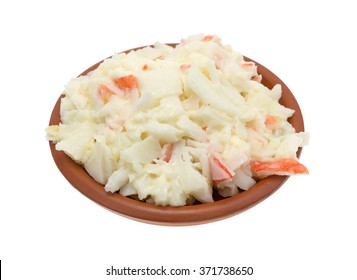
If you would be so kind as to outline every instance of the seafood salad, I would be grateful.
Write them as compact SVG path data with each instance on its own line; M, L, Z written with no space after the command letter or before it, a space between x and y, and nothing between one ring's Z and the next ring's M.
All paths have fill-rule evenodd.
M60 109L61 123L47 127L47 138L55 144L56 149L64 152L84 168L92 178L102 185L109 192L117 192L124 196L130 196L146 202L164 206L181 206L199 202L208 203L213 201L212 195L214 188L222 197L228 197L250 188L260 179L274 174L283 175L306 174L308 170L296 157L297 149L307 144L308 135L305 131L297 133L287 119L294 114L293 110L285 107L278 102L283 92L279 83L270 89L263 85L255 63L245 60L243 56L228 45L223 45L219 36L199 34L183 39L180 44L173 46L159 43L127 53L115 54L101 63L95 70L71 80L65 87Z

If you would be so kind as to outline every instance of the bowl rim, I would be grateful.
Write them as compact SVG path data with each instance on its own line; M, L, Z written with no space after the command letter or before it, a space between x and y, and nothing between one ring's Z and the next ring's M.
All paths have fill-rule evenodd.
M194 225L212 222L227 218L238 214L256 205L271 195L276 191L285 183L289 176L281 176L273 175L261 180L256 184L246 191L241 192L234 196L210 203L194 205L180 206L158 206L123 196L117 193L106 192L103 185L96 182L85 170L62 151L58 151L53 143L49 141L50 148L52 156L59 170L72 186L85 196L105 208L124 217L143 222L160 225L171 225L175 226ZM296 111L289 119L289 121L298 133L304 130L304 121L299 104L290 90L283 81L267 68L250 58L244 56L244 60L254 62L258 68L258 73L262 75L262 83L270 89L276 84L280 84L282 88L282 96L279 101L283 105ZM61 99L65 95L61 93L54 107L50 118L49 125L60 124L60 107ZM82 72L78 77L85 75L99 66L106 59L103 59ZM128 53L148 46L143 46L120 52L121 53ZM302 148L299 148L296 156L300 156ZM169 43L170 46L175 47L177 43Z

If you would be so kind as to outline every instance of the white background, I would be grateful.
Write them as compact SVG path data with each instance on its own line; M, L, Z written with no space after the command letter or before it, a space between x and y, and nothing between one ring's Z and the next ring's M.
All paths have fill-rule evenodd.
M0 149L1 172L0 201L0 255L3 279L120 279L104 275L106 268L129 266L133 268L157 267L197 269L201 266L253 266L255 275L241 279L356 279L357 273L355 269L357 245L356 236L356 133L356 77L357 47L355 38L357 22L352 1L208 1L134 1L14 1L1 1L0 8L1 41L0 46L0 120L1 124ZM116 52L156 42L177 42L182 38L195 33L218 34L223 42L267 67L285 82L298 100L304 116L306 129L311 133L310 145L303 150L301 160L310 169L310 175L290 178L285 185L269 198L252 209L229 219L204 225L185 227L163 227L133 221L109 212L83 196L66 181L54 164L44 132L54 105L67 81L98 61ZM208 277L191 276L184 279L235 279L228 277Z

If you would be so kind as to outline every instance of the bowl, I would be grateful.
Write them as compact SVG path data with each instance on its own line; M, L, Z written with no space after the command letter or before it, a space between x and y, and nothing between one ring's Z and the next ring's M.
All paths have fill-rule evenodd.
M70 184L85 196L103 207L120 215L128 218L143 222L160 225L181 226L202 224L216 221L236 215L256 205L271 195L281 187L287 180L289 176L271 176L261 180L254 185L249 190L241 192L231 197L218 199L211 203L176 207L170 206L158 206L123 196L117 193L112 193L104 191L104 186L98 183L86 172L84 168L76 163L62 151L57 151L54 144L50 142L50 149L54 160L60 171ZM263 76L262 83L270 89L276 84L282 85L282 96L279 102L283 105L296 111L289 121L298 133L304 130L304 126L303 117L299 106L294 96L287 86L273 73L268 69L250 58L244 57L245 60L255 62L258 69L258 73ZM49 125L59 124L60 120L60 102L63 95L58 98L51 115ZM102 61L100 61L83 72L79 76L84 75L97 68ZM123 52L127 53L141 48L135 48ZM302 149L300 147L296 155L299 157ZM169 44L168 45L174 46L177 44Z

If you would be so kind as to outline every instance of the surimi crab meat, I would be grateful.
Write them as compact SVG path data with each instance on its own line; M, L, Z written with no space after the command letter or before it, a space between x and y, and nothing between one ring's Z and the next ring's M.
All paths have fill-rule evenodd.
M124 76L114 79L113 81L116 87L125 93L129 93L132 89L136 89L139 87L137 78L133 75L126 75L128 76ZM100 84L98 88L98 94L100 97L104 102L105 103L109 102L110 97L116 93L106 85L104 84Z
M276 117L268 115L267 117L266 115L265 124L268 128L272 128L276 126L278 123L278 121Z
M260 83L262 82L262 75L257 75L255 76L254 76L250 79L253 81Z
M226 181L234 176L234 171L229 168L229 167L223 160L218 153L212 153L209 157L209 162L211 177L212 180L215 184Z
M112 95L116 95L114 94L116 93L107 86L103 84L100 84L98 88L98 94L103 101L105 103L109 102L110 99Z
M159 159L165 161L165 162L169 162L171 158L172 154L173 148L174 145L170 143L171 144L167 144L163 145L163 147L161 151Z
M248 61L244 62L240 64L241 66L246 68L255 66L255 63L253 62Z
M207 35L203 37L202 41L211 41L213 39L213 35Z
M298 160L291 158L282 158L280 159L258 160L253 160L250 162L251 170L257 177L262 178L266 177L270 175L287 175L287 176L299 174L308 174L308 169L302 164Z
M182 64L180 67L181 70L186 70L192 67L191 66L190 64Z
M120 77L115 79L114 82L115 85L121 90L125 92L127 92L135 88L138 88L138 82L137 78L133 75L128 75L126 76Z

